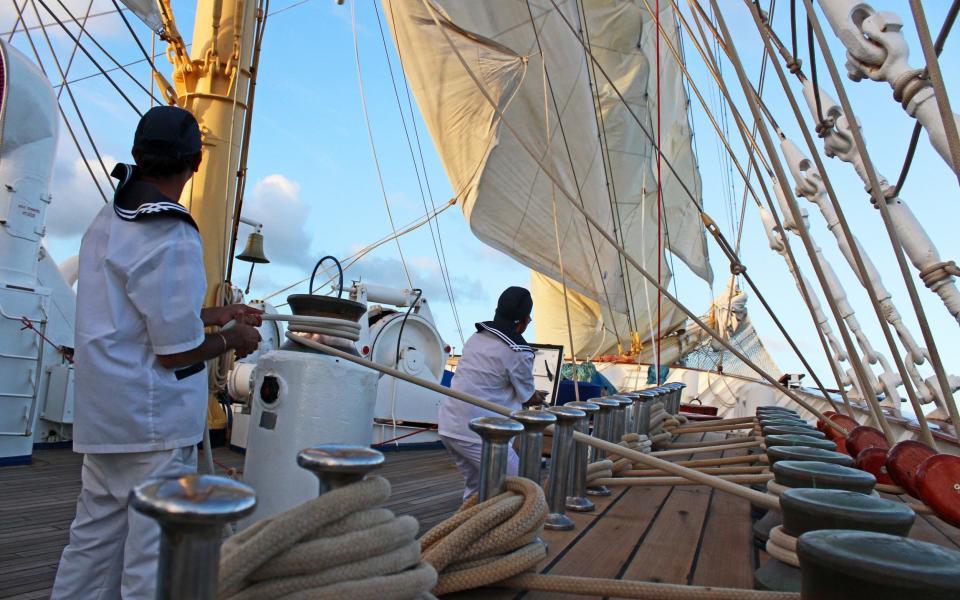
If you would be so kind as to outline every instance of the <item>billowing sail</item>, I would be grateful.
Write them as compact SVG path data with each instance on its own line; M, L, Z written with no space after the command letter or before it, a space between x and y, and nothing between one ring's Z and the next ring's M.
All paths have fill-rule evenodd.
M575 348L579 356L605 353L628 341L633 330L647 340L655 330L657 293L563 198L553 178L570 194L651 273L658 268L655 153L645 131L655 135L655 24L641 1L586 0L551 3L496 0L481 2L433 1L433 14L420 1L400 2L383 0L405 70L471 229L481 239L533 269L537 341L568 345L560 266L567 286ZM686 96L677 64L665 43L661 49L662 125L664 153L678 174L663 166L664 245L703 279L712 279L696 203L700 203L700 184L691 149ZM452 43L501 110L510 126L500 121L452 48ZM666 334L685 320L677 308L664 301L660 326ZM571 28L581 32L611 82L593 64ZM661 16L676 48L678 43L672 10L667 6ZM668 283L671 271L661 254L662 282ZM546 171L529 155L531 147ZM629 108L620 100L617 90L628 100Z
M617 221L623 246L651 273L657 272L657 196L656 153L648 135L656 137L656 23L641 1L583 0L586 18L585 35L599 65L595 79L600 126L608 155L608 175L615 200ZM692 150L692 135L687 116L688 103L681 71L669 45L679 52L679 38L672 6L666 2L661 9L661 22L668 40L660 41L661 130L663 141L662 182L664 245L703 280L713 280L697 205L701 202L701 184ZM685 317L673 304L662 300L659 324L657 318L657 289L629 266L623 284L628 299L629 313L619 313L588 299L568 295L573 345L579 357L592 357L618 350L618 341L623 349L630 348L629 335L634 330L645 343L655 339L658 328L665 336L683 324ZM533 286L538 315L537 340L570 346L561 284L534 273ZM660 268L664 285L670 283L671 271L664 256ZM645 344L641 352L647 355L654 344Z
M554 10L531 4L537 29L536 37L525 2L432 2L433 11L443 29L438 28L430 11L420 2L383 1L410 85L468 222L475 236L533 269L559 280L561 272L558 237L564 275L570 288L624 312L626 305L618 253L595 232L591 232L582 216L571 206L551 177L609 232L614 230L613 212L607 190L587 68L582 47ZM501 121L458 58L451 42L504 114L515 134ZM575 26L579 20L575 1L562 3L563 16ZM525 144L546 167L550 176L524 148ZM544 59L550 84L544 78Z

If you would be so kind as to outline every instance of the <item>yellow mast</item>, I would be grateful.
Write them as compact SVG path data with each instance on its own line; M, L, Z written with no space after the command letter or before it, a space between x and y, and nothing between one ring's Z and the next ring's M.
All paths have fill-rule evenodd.
M190 211L198 226L204 247L205 272L208 284L205 306L220 304L230 252L237 183L251 75L250 65L254 26L258 11L255 0L200 0L197 4L192 43L189 52L177 29L169 0L159 1L164 28L163 37L168 42L167 57L174 65L173 80L175 92L167 85L161 85L167 100L191 111L197 119L203 136L203 158L200 169L184 192L180 200ZM219 410L215 399L211 396L208 422L211 429L223 429L226 424L226 416ZM214 374L211 368L211 389L216 390Z

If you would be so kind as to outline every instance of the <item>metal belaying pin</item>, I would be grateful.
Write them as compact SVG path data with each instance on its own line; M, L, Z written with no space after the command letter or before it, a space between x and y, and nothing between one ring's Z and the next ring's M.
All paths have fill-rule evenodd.
M471 420L468 427L480 436L482 441L480 470L481 474L479 493L479 502L485 501L506 491L506 482L510 439L523 432L523 426L518 422L512 419L504 417L480 417Z
M650 435L650 418L651 408L657 397L656 391L648 390L637 391L638 400L635 404L636 425L635 432L641 435Z
M515 411L511 414L512 418L523 425L524 430L520 438L520 462L519 475L540 484L540 478L543 437L545 429L556 422L556 416L545 410L534 410L529 409Z
M559 530L566 530L573 529L575 523L564 514L567 493L566 486L572 461L574 445L573 440L573 426L577 420L585 417L586 413L582 410L560 406L547 409L558 419L553 432L553 441L551 455L551 464L547 497L550 512L543 527L548 529Z
M228 478L217 476L192 474L183 476L151 480L139 485L130 492L130 504L139 512L157 521L161 529L156 595L157 600L178 600L182 598L213 600L217 597L218 574L223 526L251 513L257 504L254 490L248 486Z
M606 441L612 441L614 412L613 412L619 405L618 401L607 398L598 398L591 401L598 405L599 410L594 420L594 425L593 436ZM593 448L593 461L603 460L606 456L606 451L597 448Z
M324 444L301 450L297 456L297 465L312 472L319 480L318 496L328 492L363 480L368 473L382 465L384 461L384 455L380 452L368 447L338 444Z
M606 398L598 398L591 401L598 406L598 411L594 417L594 422L593 437L607 441L611 441L611 431L613 415L613 411L619 404L617 401ZM605 486L592 486L586 488L586 494L596 496L607 496L611 495L611 491ZM606 452L600 449L591 447L589 450L591 454L589 462L594 462L606 459Z
M611 437L610 441L616 444L621 442L626 432L626 410L633 402L621 396L614 396L609 399L616 401L618 405L613 412L613 421Z
M581 442L575 442L575 455L567 486L567 495L564 506L569 510L577 512L589 512L595 509L594 503L586 497L586 485L588 454L588 446ZM575 422L575 430L585 434L589 432L590 416L599 412L599 406L593 402L580 401L569 403L565 406L583 411L586 415Z

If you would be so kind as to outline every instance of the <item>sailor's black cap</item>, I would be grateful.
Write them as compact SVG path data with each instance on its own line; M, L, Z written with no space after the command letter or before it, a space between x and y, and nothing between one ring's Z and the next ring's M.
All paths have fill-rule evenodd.
M133 149L146 153L180 159L195 155L201 152L201 138L199 126L194 116L187 110L174 106L157 106L148 110L139 121L134 137Z

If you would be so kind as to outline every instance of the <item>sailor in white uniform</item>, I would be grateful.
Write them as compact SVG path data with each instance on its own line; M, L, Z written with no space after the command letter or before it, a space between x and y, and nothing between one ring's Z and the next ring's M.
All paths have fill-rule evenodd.
M201 161L201 138L197 122L187 110L166 106L149 110L138 124L132 152L137 165L118 165L113 174L120 180L113 202L98 213L83 238L80 249L75 348L76 361L74 451L84 454L81 491L68 545L62 555L52 594L52 599L150 599L155 598L159 529L155 522L127 506L131 489L148 479L196 472L197 448L206 420L208 391L205 361L232 350L242 357L257 348L259 311L240 305L202 309L206 288L201 240L196 226L186 209L175 201ZM232 320L236 325L218 332L204 333L204 326L225 325Z
M530 322L533 303L529 291L520 287L509 287L499 298L494 320L476 324L477 332L466 341L451 384L451 388L495 403L511 410L541 404L545 395L534 388L533 367L535 353L522 336ZM478 417L499 415L453 398L446 397L442 400L439 415L439 434L444 445L455 462L465 481L464 499L479 491L481 442L478 435L469 429L470 420ZM508 458L508 475L517 475L520 459L511 446Z

